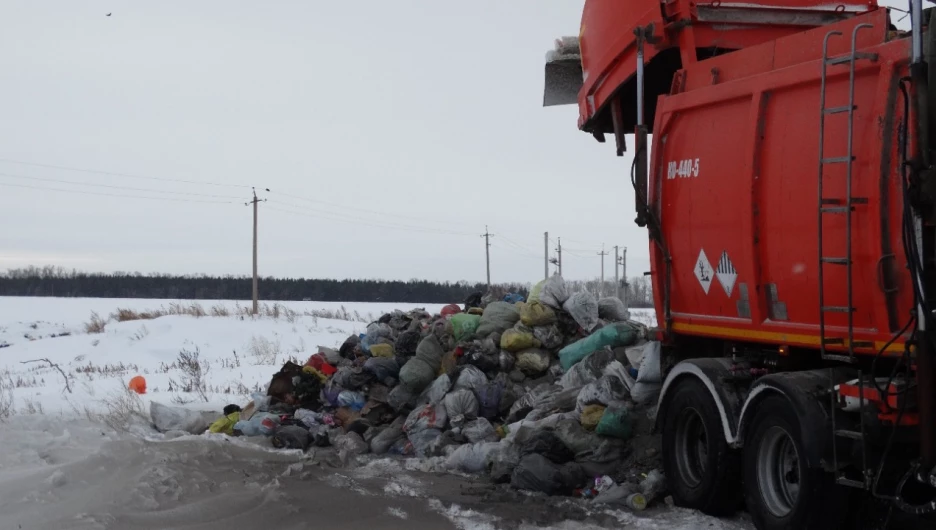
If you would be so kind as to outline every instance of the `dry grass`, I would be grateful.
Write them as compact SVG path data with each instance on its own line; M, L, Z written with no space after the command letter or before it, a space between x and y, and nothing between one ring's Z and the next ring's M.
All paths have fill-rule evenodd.
M109 321L124 322L142 320L151 320L166 316L189 316L197 318L208 317L226 317L253 318L252 308L248 306L241 306L238 302L233 309L221 303L214 304L207 309L198 302L174 302L156 309L141 311L120 307L105 319L93 311L91 320L85 324L85 332L90 333L102 333ZM375 318L370 314L363 315L357 311L352 312L343 306L336 310L324 309L314 309L300 312L292 309L281 303L266 304L259 304L257 317L278 320L283 319L290 323L296 323L301 317L310 317L316 320L320 318L362 323L372 322Z
M92 311L91 316L91 320L85 324L85 329L86 333L90 334L101 333L104 331L106 325L106 321L95 312Z
M253 336L248 347L249 352L254 356L255 360L254 365L275 365L280 354L282 354L279 339L272 341L264 337L259 337Z
M14 389L14 384L8 372L0 375L0 422L3 422L15 413L13 389Z

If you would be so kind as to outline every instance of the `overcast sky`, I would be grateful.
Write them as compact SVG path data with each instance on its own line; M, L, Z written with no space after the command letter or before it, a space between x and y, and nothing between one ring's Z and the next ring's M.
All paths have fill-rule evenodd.
M577 34L583 0L476 0L469 2L410 0L329 1L291 0L264 3L242 0L123 2L88 0L6 0L0 4L0 160L0 268L46 263L97 271L248 274L251 267L250 185L273 190L260 208L260 274L310 277L484 280L484 225L492 231L492 281L535 281L543 276L543 231L562 238L565 277L594 278L601 273L601 243L612 254L605 259L605 276L614 275L613 245L627 246L630 276L649 270L646 232L633 224L633 192L629 184L630 159L615 157L613 142L601 144L576 128L576 107L542 108L543 58L557 36ZM224 202L219 204L131 198L125 195ZM111 175L15 163L11 161L102 171Z
M571 106L543 109L543 57L557 36L577 34L583 1L477 0L472 2L384 1L171 1L149 2L5 0L0 9L0 159L162 178L271 188L260 214L260 274L281 276L413 278L483 280L485 273L483 233L487 223L492 233L492 280L537 280L543 275L543 231L563 238L565 276L583 278L600 274L600 244L630 246L631 272L648 269L646 234L632 224L632 193L627 183L629 162L576 128L577 110ZM244 204L250 188L195 185L0 162L0 207L4 221L0 268L45 263L95 270L165 271L177 273L250 273L252 216ZM190 203L70 193L50 189L202 200L232 200L233 204ZM160 190L173 194L52 182L67 181ZM232 199L186 195L182 192L239 197ZM613 277L613 254L606 259L606 274Z

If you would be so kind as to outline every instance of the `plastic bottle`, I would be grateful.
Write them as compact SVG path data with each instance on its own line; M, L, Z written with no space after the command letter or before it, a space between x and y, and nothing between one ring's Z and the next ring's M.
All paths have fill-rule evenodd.
M646 498L647 503L651 502L655 498L665 489L665 478L661 471L655 469L647 474L646 478L640 483L640 490Z

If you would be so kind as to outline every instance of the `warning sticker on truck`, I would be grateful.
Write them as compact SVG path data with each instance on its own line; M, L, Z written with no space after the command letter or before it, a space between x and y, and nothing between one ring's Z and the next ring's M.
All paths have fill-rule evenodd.
M717 266L716 276L724 289L728 297L730 298L732 294L733 288L736 282L738 275L736 270L728 255L727 251L723 251Z
M710 287L713 280L714 271L703 249L701 250L698 258L695 264L695 269L694 273L698 280L706 295L709 293Z

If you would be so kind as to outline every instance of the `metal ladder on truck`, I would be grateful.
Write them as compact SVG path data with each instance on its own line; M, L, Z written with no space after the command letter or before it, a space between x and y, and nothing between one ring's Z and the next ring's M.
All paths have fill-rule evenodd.
M854 314L856 310L853 299L852 216L856 205L868 205L868 198L852 197L854 117L856 106L854 101L856 61L863 59L877 61L877 54L857 52L857 36L860 29L874 27L870 24L857 24L852 31L850 53L841 57L829 58L828 53L828 44L831 37L843 35L840 31L829 31L823 41L820 98L818 170L818 262L820 346L821 357L825 360L836 361L851 364L855 362L854 349L873 347L873 341L854 341ZM835 368L830 368L832 415L833 451L833 465L837 484L865 489L871 486L871 477L867 463L867 452L863 414L858 414L862 418L860 431L837 429L834 411L840 408L836 389ZM847 146L845 156L826 157L824 150L825 117L844 113L847 119ZM854 440L861 444L863 480L856 480L846 477L840 470L837 445L839 437ZM831 66L849 64L848 105L826 107L826 92L828 71ZM828 256L824 254L823 227L825 218L830 215L845 215L846 250L844 256ZM825 266L832 266L845 269L847 300L846 305L827 305L825 299ZM825 197L823 190L824 168L833 164L845 164L845 196L840 198ZM826 317L827 313L847 313L847 332L845 336L828 336L826 328ZM864 406L864 387L863 376L859 376L859 405ZM845 353L827 351L827 346L845 347Z

